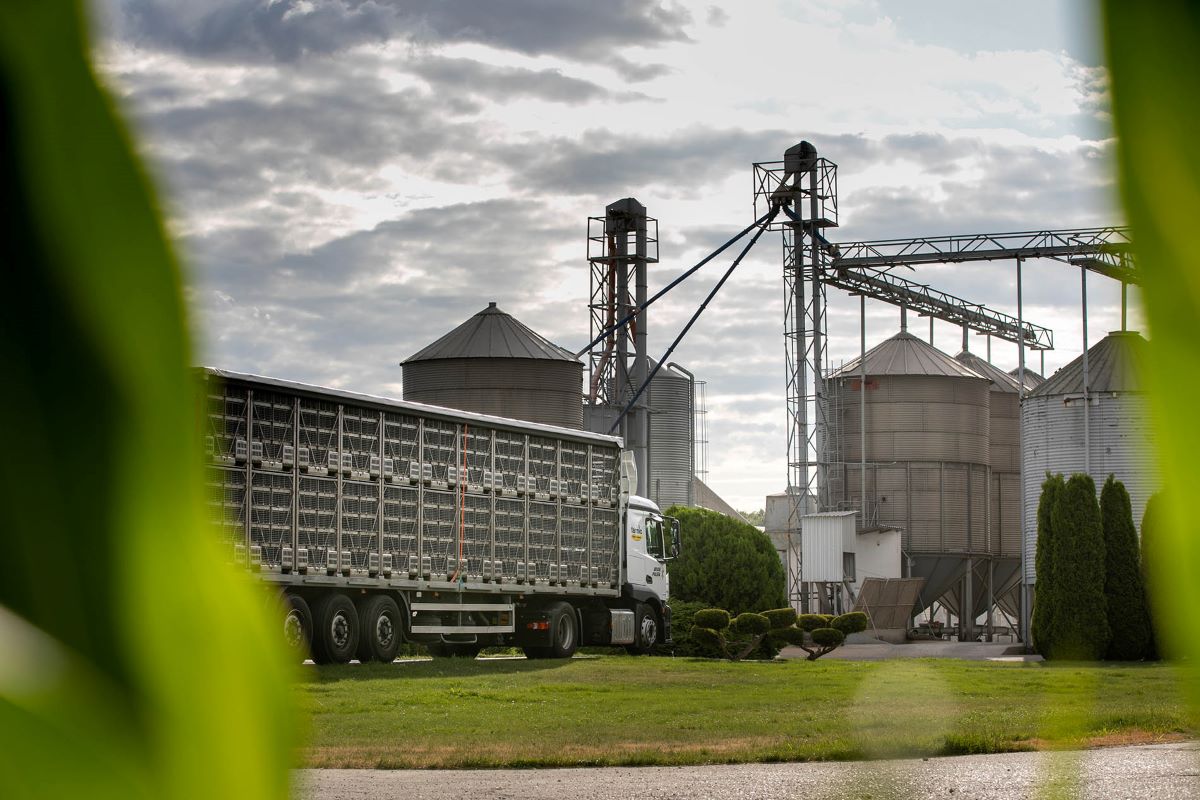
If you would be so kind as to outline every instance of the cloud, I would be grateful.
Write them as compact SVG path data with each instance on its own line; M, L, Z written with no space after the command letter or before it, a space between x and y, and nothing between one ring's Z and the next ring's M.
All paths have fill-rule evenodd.
M120 4L109 15L117 35L144 48L167 50L207 59L292 62L306 56L335 54L360 45L380 44L394 40L424 46L454 43L476 43L533 56L554 55L594 63L610 57L614 49L631 46L649 47L688 39L684 29L691 20L689 12L676 5L620 0L600 4L584 0L512 0L502 3L447 0L210 0L201 4L181 0L111 0Z
M522 68L493 66L471 59L431 56L413 61L407 69L421 78L437 91L449 91L502 102L515 98L528 97L547 101L574 105L602 99L626 100L642 100L649 99L646 95L634 92L615 92L593 82L564 75L561 71L550 69L534 70Z

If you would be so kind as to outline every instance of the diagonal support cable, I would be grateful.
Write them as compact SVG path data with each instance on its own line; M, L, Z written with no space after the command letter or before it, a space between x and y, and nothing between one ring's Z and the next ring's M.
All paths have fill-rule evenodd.
M612 434L617 428L620 422L635 405L664 364L668 361L675 349L704 311L714 297L768 227L782 206L777 205L754 224L760 228L745 246L709 293L696 311L637 390L633 397L616 418L607 433ZM744 232L721 248L723 249L746 233Z
M756 227L766 224L779 212L776 208L764 215L731 238L691 268L680 275L651 297L643 304L634 308L630 313L604 330L582 349L574 354L577 359L589 352L598 344L614 332L619 330L656 301L680 283L685 280Z

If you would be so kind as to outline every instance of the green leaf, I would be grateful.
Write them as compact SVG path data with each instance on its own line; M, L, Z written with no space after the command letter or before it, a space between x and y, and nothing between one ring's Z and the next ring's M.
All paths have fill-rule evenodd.
M86 37L78 4L54 2L0 4L0 187L8 268L0 325L0 356L9 380L0 405L9 433L0 467L0 548L7 560L0 598L7 622L0 632L0 750L0 793L7 797L166 797L286 797L295 723L282 644L269 628L263 593L220 561L204 520L189 342L179 270L164 233L152 191L106 94L98 86L86 56ZM12 652L32 640L54 669L42 670Z
M1200 537L1196 537L1193 498L1200 479L1200 425L1196 424L1195 395L1200 389L1200 352L1197 322L1200 318L1200 252L1195 245L1194 228L1200 213L1200 153L1195 142L1200 123L1200 6L1185 0L1165 0L1149 5L1105 0L1106 30L1122 195L1137 252L1138 267L1144 277L1143 297L1151 336L1147 372L1160 472L1164 481L1163 520L1156 520L1158 540L1153 543L1171 556L1152 560L1151 585L1160 595L1154 604L1166 651L1200 661L1200 640L1192 634L1200 603ZM1200 713L1200 684L1190 683L1192 705Z

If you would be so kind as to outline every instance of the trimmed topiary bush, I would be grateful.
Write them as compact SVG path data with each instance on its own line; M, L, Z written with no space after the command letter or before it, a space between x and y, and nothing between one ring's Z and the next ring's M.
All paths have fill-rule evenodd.
M830 627L840 631L846 635L865 631L869 624L869 620L866 614L862 612L848 612L832 619L829 626Z
M706 604L671 600L673 643L669 646L660 646L655 650L663 655L671 655L679 657L694 657L719 658L724 656L718 647L702 646L691 637L691 632L695 624L695 615L707 609Z
M771 629L784 628L795 625L798 617L797 613L792 607L786 607L766 611L762 613L767 617Z
M810 635L811 645L806 644L800 646L809 654L806 660L815 660L844 644L845 636L842 631L832 627L816 628Z
M1151 623L1145 603L1145 592L1140 571L1137 535L1134 527L1130 498L1123 484L1110 474L1101 491L1100 503L1105 549L1105 586L1106 616L1111 635L1105 658L1113 660L1141 660L1147 656L1151 637Z
M729 612L722 609L710 608L705 608L695 612L693 616L693 625L716 630L722 630L730 626L731 618Z
M819 628L827 627L832 620L827 615L815 614L802 614L798 616L796 625L805 631L810 632Z
M760 636L766 634L770 629L770 622L766 616L758 613L746 612L735 617L730 626L733 631L742 636Z

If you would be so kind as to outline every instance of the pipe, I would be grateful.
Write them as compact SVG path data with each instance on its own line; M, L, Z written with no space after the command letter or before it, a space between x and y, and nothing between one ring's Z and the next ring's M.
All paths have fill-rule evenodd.
M1087 268L1081 268L1082 323L1083 345L1083 358L1082 362L1083 374L1083 397L1084 411L1083 415L1084 437L1084 472L1090 475L1090 417L1088 339L1087 304Z
M865 412L866 398L866 377L865 364L866 342L865 319L865 295L860 295L860 466L862 526L864 529L867 523L866 514L867 495L866 490L866 416Z
M1021 570L1019 600L1019 636L1027 652L1031 644L1029 632L1030 608L1032 597L1027 579L1028 571L1026 539L1029 532L1025 530L1026 520L1026 500L1025 477L1022 469L1020 485L1021 525L1022 534L1021 541ZM1025 358L1024 337L1018 343L1018 383L1019 408L1023 403L1025 392ZM1018 257L1016 263L1018 325L1023 326L1022 258ZM1023 462L1025 453L1024 445L1023 426L1018 424L1019 448Z

